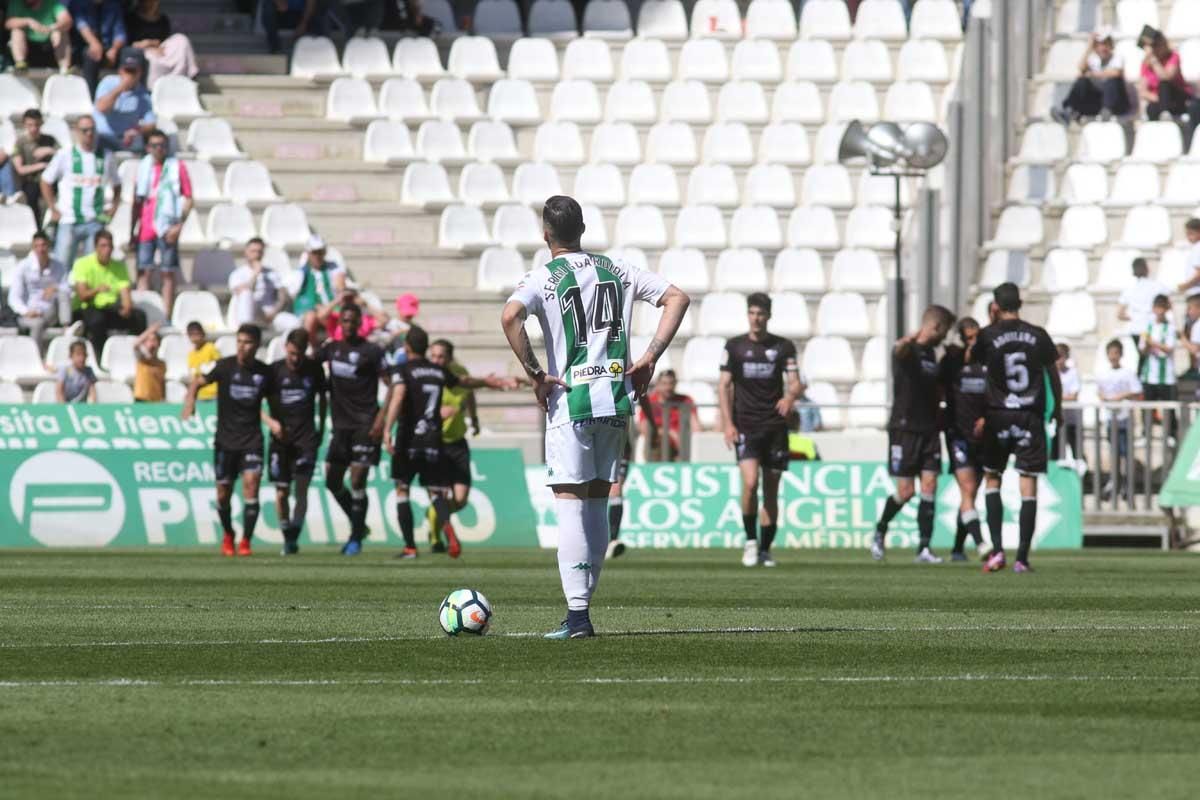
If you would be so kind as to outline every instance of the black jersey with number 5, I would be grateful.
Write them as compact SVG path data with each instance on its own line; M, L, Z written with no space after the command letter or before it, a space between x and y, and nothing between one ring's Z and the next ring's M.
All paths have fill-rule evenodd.
M402 382L405 387L404 406L399 422L400 428L398 440L404 447L416 449L436 449L442 446L442 420L441 413L443 389L456 387L460 381L457 376L444 367L434 364L423 358L415 358L407 361L396 369L395 382Z
M217 383L217 427L214 441L218 448L230 451L261 451L263 444L261 413L262 401L274 390L270 367L255 358L246 367L239 364L236 357L230 356L216 361L205 376L209 383Z
M329 378L331 422L333 430L363 430L372 427L378 412L378 393L380 379L388 376L390 371L385 352L377 345L360 338L355 341L346 340L326 343L320 352L320 360L329 364Z
M937 352L934 347L912 342L903 355L892 352L893 400L888 426L889 431L905 431L921 433L935 433L938 429L938 410L940 398L939 371Z
M1053 342L1044 329L1019 319L1010 319L999 321L982 329L971 352L971 362L984 365L987 370L987 409L992 410L1027 411L1041 415L1045 413L1049 400L1046 372L1056 367L1057 351Z

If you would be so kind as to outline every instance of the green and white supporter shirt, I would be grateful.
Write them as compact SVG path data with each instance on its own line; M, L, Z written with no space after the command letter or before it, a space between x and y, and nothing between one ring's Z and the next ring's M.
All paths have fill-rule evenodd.
M508 301L521 303L540 322L546 343L547 373L564 378L571 390L555 387L548 400L548 428L591 419L617 416L626 418L632 414L632 384L626 373L633 357L629 350L633 302L639 300L656 305L671 284L656 274L598 254L570 252L525 275Z
M61 215L61 224L72 224L95 221L103 215L105 204L105 188L113 186L116 169L111 153L104 154L84 151L77 146L59 149L42 174L41 179L51 184L57 184L57 195L56 206Z
M1150 352L1145 357L1140 376L1142 383L1146 385L1163 386L1176 385L1176 379L1173 355L1161 355ZM1148 342L1172 350L1177 345L1178 335L1172 322L1169 318L1166 322L1151 321L1143 335Z

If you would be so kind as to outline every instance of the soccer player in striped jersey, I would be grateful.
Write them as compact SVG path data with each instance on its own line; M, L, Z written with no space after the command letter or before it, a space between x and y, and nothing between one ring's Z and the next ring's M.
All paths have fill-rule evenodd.
M1144 399L1148 401L1174 401L1178 398L1174 362L1174 352L1178 343L1178 335L1171 314L1171 301L1165 294L1159 294L1153 300L1152 308L1153 318L1139 338L1139 349L1142 356L1142 365L1140 379L1143 386ZM1175 438L1177 431L1177 421L1173 411L1164 411L1168 437Z
M572 197L552 196L543 206L543 236L552 253L549 263L525 275L503 308L502 325L505 335L532 382L537 405L548 413L545 443L548 483L554 492L559 528L558 560L561 583L567 603L567 619L547 639L583 638L595 635L588 608L599 577L609 539L607 512L610 487L616 481L634 398L645 393L658 360L673 339L690 302L688 296L656 274L598 254L583 252L580 242L585 229L581 207ZM634 301L641 301L664 308L655 334L643 355L631 363L628 343ZM545 339L548 370L541 367L524 326L529 315L537 316Z

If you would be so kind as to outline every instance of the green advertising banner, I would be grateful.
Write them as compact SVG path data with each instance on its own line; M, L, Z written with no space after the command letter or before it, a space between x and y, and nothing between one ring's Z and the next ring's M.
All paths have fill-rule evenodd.
M216 514L211 444L216 418L212 404L201 404L197 416L185 424L179 417L180 405L155 404L122 406L44 405L0 406L0 486L8 486L7 503L0 497L0 546L58 546L81 547L216 544L221 533ZM455 517L456 530L465 544L477 546L536 546L535 518L522 477L523 460L519 450L473 450L473 488L469 505ZM370 544L401 544L387 458L373 470L368 484ZM302 543L331 544L347 539L349 522L317 477L309 491L309 510ZM265 480L259 496L263 511L255 536L269 542L282 542L274 505L274 487ZM418 539L427 539L427 496L419 487L412 492ZM240 487L234 498L235 526L240 526Z
M1192 425L1177 455L1167 479L1159 494L1159 506L1166 508L1180 508L1200 505L1200 425Z
M740 548L744 540L740 504L740 474L735 464L632 464L624 490L625 509L621 538L631 546L651 548ZM781 482L778 546L793 548L869 548L878 515L894 486L884 462L793 462ZM1034 546L1038 548L1078 548L1082 546L1082 512L1080 479L1075 472L1052 464L1046 477L1039 481L1039 511ZM953 542L960 497L957 485L950 475L939 478L934 546L948 548ZM554 547L556 532L552 494L544 487L545 467L527 468L530 494L538 514L539 542ZM1006 473L1001 491L1005 509L1004 538L1006 547L1017 545L1020 498L1016 472ZM888 546L894 548L916 548L917 540L916 501L910 502L889 527ZM983 517L982 492L977 504Z

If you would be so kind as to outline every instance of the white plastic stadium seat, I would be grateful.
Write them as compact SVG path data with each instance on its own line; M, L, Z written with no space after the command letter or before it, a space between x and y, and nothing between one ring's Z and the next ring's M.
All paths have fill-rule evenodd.
M791 4L787 2L778 2L778 0L752 0L747 9L745 21L746 35L750 37L784 41L794 40L797 35L797 22Z
M257 161L236 161L229 165L225 173L223 194L230 201L243 205L276 202L281 199L272 186L270 173L264 164Z
M1059 293L1052 297L1046 325L1047 332L1053 337L1081 337L1096 330L1096 317L1094 299L1085 291Z
M172 311L172 327L185 331L188 322L197 321L210 333L225 331L225 320L217 296L207 291L183 291L176 296Z
M625 247L635 247L653 250L663 250L667 245L667 236L665 224L660 210L655 206L641 205L628 205L619 212L616 225L615 240L618 245Z
M673 168L665 164L639 164L634 167L630 174L628 189L628 200L630 204L641 205L652 205L658 207L674 207L680 205L679 185Z
M75 341L83 341L87 351L86 364L96 370L100 367L93 346L89 340L78 340L65 335L61 335L53 338L47 346L45 359L45 363L55 369L67 365L70 360L70 346Z
M1157 205L1141 205L1130 208L1125 219L1119 246L1137 249L1155 249L1167 245L1171 240L1171 229L1170 216L1165 208Z
M447 68L452 75L475 82L490 82L503 77L495 46L490 38L482 36L468 36L455 39L449 52ZM479 4L476 9L474 20L478 31L481 16L497 8L511 8L512 14L517 15L516 5L506 0L490 0ZM517 23L515 31L492 30L496 33L513 33L520 34L519 16L515 16Z
M731 81L724 84L719 91L717 109L717 118L721 121L733 121L751 124L762 124L768 120L769 114L766 96L761 84L753 81Z
M1124 131L1118 122L1092 122L1082 127L1075 157L1079 162L1108 164L1122 159L1126 156L1126 145Z
M1038 208L1030 206L1008 206L1002 211L991 246L995 247L1022 250L1041 244L1044 237L1043 221L1041 212Z
M754 152L749 130L743 122L726 122L712 125L706 130L703 143L703 160L707 163L721 163L739 166L750 165L754 160Z
M435 83L430 94L429 103L432 114L440 119L459 123L476 121L483 117L476 98L475 91L471 83L462 78L442 78Z
M571 41L565 48L562 66L562 78L567 79L576 79L604 83L611 82L614 77L614 67L610 48L607 42L600 39L584 38Z
M689 174L687 185L687 204L692 205L706 204L724 208L734 208L740 203L736 176L730 166L722 164L700 165L693 168Z
M812 327L808 313L807 304L802 295L787 292L772 294L772 329L776 334L791 338L806 338L811 335Z
M808 248L788 248L781 251L776 255L773 267L772 291L786 291L810 294L819 294L824 292L826 287L825 277L821 257L816 250Z
M828 41L800 39L794 42L789 49L786 64L786 76L788 80L805 80L823 83L833 83L838 79L839 73L832 45Z
M1022 138L1020 150L1017 157L1022 163L1050 165L1066 159L1068 152L1068 142L1066 132L1062 125L1055 123L1035 122L1026 127Z
M692 38L711 37L727 39L742 38L742 22L738 7L734 0L697 0L692 9L690 31Z
M529 35L557 39L578 37L578 23L573 6L566 0L535 0L529 8L528 29Z
M642 124L652 124L659 117L654 95L648 83L640 80L621 80L612 84L606 97L604 117L610 121L623 121Z
M764 205L779 209L790 209L796 205L796 195L791 173L786 167L776 164L758 164L748 170L745 177L745 204L750 205Z
M885 289L883 270L879 257L874 250L847 248L839 251L834 257L830 272L830 288L835 291L851 291L877 293L882 293Z
M855 20L853 33L855 39L881 39L889 41L902 41L909 36L904 12L898 0L863 0L859 5Z
M429 107L424 90L418 81L412 78L390 78L383 83L378 97L378 113L392 120L402 120L409 123L417 123L435 118Z
M821 126L818 130L813 148L813 162L818 163L837 163L839 146L848 124L844 122L831 122Z
M133 305L147 315L147 324L153 324L160 321L165 324L167 320L164 301L161 294L153 290L135 290L131 292Z
M615 208L624 205L626 196L624 182L620 169L613 164L587 164L579 167L576 173L573 188L573 196L582 204L591 204L603 208Z
M726 344L726 339L719 336L702 336L690 338L684 350L681 372L683 377L690 381L703 381L713 383L719 380L720 374L719 366L722 362ZM744 307L742 317L744 329Z
M164 75L157 80L152 91L152 104L157 117L178 122L209 116L209 112L201 105L198 86L194 80L185 76L177 75Z
M509 78L541 82L556 82L560 76L560 72L556 47L549 39L526 37L514 42L509 54L507 74Z
M198 204L210 204L221 201L223 197L223 191L217 181L215 171L212 165L208 162L193 160L184 160L184 165L187 170L192 187L194 201ZM123 187L122 196L122 201L125 202L125 191Z
M540 223L534 212L526 206L517 204L509 204L498 207L493 218L492 238L498 245L523 250L534 250L542 244L542 231Z
M831 208L821 206L801 206L795 208L791 213L788 224L788 246L821 249L837 249L841 243L838 224Z
M583 32L585 36L613 39L629 39L633 34L633 27L628 6L621 0L592 0L585 7L582 23Z
M482 211L478 207L461 205L450 205L443 210L439 222L439 231L438 246L443 249L464 250L480 250L491 244L492 240L488 232Z
M702 249L723 249L728 242L722 212L715 206L686 206L681 208L676 219L674 241L675 245L681 247L694 247Z
M846 3L842 0L807 0L802 7L799 21L800 35L801 39L822 39L834 41L844 41L850 39L852 31L850 17Z
M1183 143L1179 125L1173 122L1143 122L1138 126L1130 159L1158 164L1172 163L1183 155Z
M758 158L759 162L792 166L801 166L809 164L812 159L807 134L803 126L795 123L772 123L763 127L760 136Z
M773 42L763 39L747 39L738 43L734 48L731 61L731 75L736 80L750 80L773 84L779 82L783 76L783 68L777 45ZM768 4L779 4L777 0L768 0ZM790 6L783 2L784 7L790 12Z
M292 77L308 79L337 76L344 73L338 58L336 49L332 41L325 37L302 36L296 41L292 52L290 72Z
M1069 39L1059 39L1051 44L1042 68L1042 76L1048 79L1064 82L1073 82L1079 75L1079 65L1088 48L1088 44L1085 40Z
M1193 206L1200 202L1200 164L1183 162L1172 164L1168 172L1164 192L1159 202L1168 206Z
M888 349L884 337L880 336L873 336L865 344L861 361L860 374L863 379L869 381L877 381L886 379L888 355Z
M735 292L714 292L704 296L699 311L698 327L708 335L729 337L744 333L746 325L746 300L743 294Z
M38 228L34 215L29 206L21 204L0 206L0 249L26 248Z
M836 389L832 384L824 380L812 380L806 373L806 378L809 382L806 387L805 397L808 402L819 407L820 411L823 430L837 429L842 427L843 421L843 410L837 406L841 402Z
M15 382L27 382L46 377L47 371L42 361L38 345L34 340L26 336L0 336L0 379Z
M1156 0L1116 0L1116 29L1123 38L1137 37L1145 25L1157 29L1161 28Z
M864 298L861 294L853 292L829 292L821 298L817 313L817 331L824 336L831 335L853 337L866 337L870 332L871 326Z
M699 124L707 124L713 119L708 90L699 80L679 80L668 83L663 89L661 107L661 114L663 122L678 121Z
M582 204L583 219L585 224L585 230L580 243L585 251L602 251L607 249L611 243L604 216L599 207L589 204Z
M801 363L801 370L808 379L814 381L824 381L847 382L855 380L857 372L853 355L848 340L840 336L817 335L809 339L805 345Z
M602 109L598 92L593 82L580 80L564 80L556 84L551 97L550 106L550 119L583 123L598 123L602 117Z
M2 381L0 384L0 404L9 405L19 405L25 402L24 394L20 386L16 383L8 381ZM52 386L56 385L52 382L48 382ZM45 402L54 402L54 400L48 400Z
M438 163L414 162L406 166L401 183L401 202L405 205L422 207L428 209L440 208L454 202L454 197L445 168Z
M393 70L401 76L419 80L435 79L444 76L445 70L433 40L426 38L409 37L400 39L397 43L393 55ZM425 13L429 14L431 3L427 2L425 6Z
M738 291L747 293L766 290L769 286L762 254L759 250L750 248L735 248L723 250L718 257L714 271L713 282L717 291Z
M167 370L166 375L168 380L179 380L189 376L189 371L187 357L191 345L187 337L181 334L171 334L162 337L159 356L166 364Z
M491 88L488 100L487 113L492 119L516 125L538 123L542 121L542 115L534 88L528 81L515 79L503 79L495 82Z
M1155 273L1156 279L1169 286L1178 284L1189 278L1195 273L1187 261L1190 250L1172 247L1161 250L1159 265Z
M950 0L921 0L921 2L913 4L909 26L909 36L913 38L925 38L953 42L962 40L962 24L958 4Z
M705 257L702 251L696 248L681 248L673 247L663 251L660 257L657 270L660 276L685 291L698 292L708 292L711 287Z
M678 41L688 38L688 24L683 5L679 0L645 0L639 7L637 23L637 29L639 36L668 41Z
M893 79L892 59L887 46L883 41L873 39L852 41L846 45L842 54L841 79L884 83L890 83Z
M864 122L873 122L879 119L880 112L875 91L869 83L862 81L843 81L834 85L830 92L828 104L828 119L839 122L857 120Z
M30 108L38 108L42 105L38 90L28 79L5 73L0 75L0 117L7 118L18 117Z
M365 79L344 77L333 80L327 95L326 120L348 122L356 120L369 119L379 116L374 94L370 85Z
M901 47L898 57L896 77L903 81L922 81L938 83L948 81L950 74L944 48L939 42L929 40L911 39ZM1073 67L1077 68L1078 57Z
M838 208L848 208L854 206L854 195L848 170L840 164L816 165L805 171L801 191L803 203L807 205L820 205Z
M244 158L245 154L237 147L230 124L226 120L218 118L202 118L194 121L189 125L186 140L188 149L195 151L198 157L207 161L215 160L220 161Z
M467 151L472 158L478 161L491 162L505 165L517 163L521 160L512 129L505 122L481 121L472 125L467 140Z
M304 245L311 234L306 214L300 206L292 203L268 205L263 211L261 223L261 235L267 244L277 245L284 248Z
M106 380L98 380L95 385L97 403L122 404L132 404L134 400L133 391L127 384Z
M106 339L100 359L101 368L114 380L124 381L133 379L136 371L136 361L133 350L133 343L137 337L125 335L113 335Z
M642 159L640 138L636 129L629 123L602 123L593 129L590 147L589 160L598 163L611 163L623 166L639 163Z
M1113 181L1111 195L1108 199L1108 205L1124 207L1134 206L1154 202L1159 198L1161 191L1158 168L1155 164L1121 162Z
M1062 182L1060 200L1070 205L1094 204L1104 202L1108 197L1108 174L1104 166L1097 164L1073 164L1067 169Z
M458 196L464 203L486 207L492 207L512 201L505 182L504 173L499 165L487 163L468 163L462 169L459 179Z
M626 44L623 49L620 64L620 78L631 80L642 80L661 83L671 80L672 74L670 56L665 43L661 40L639 36ZM603 2L620 2L620 0L603 0ZM595 0L587 6L589 7L596 4Z
M556 164L575 165L583 163L585 157L584 144L577 125L573 122L547 122L538 127L534 141L534 158L538 161Z
M783 236L775 209L768 206L742 206L734 212L730 225L730 245L736 248L754 248L773 251L780 249L783 245Z
M1086 249L1097 246L1107 241L1108 235L1106 217L1103 209L1098 206L1072 206L1065 210L1060 222L1058 246Z
M1008 201L1022 203L1029 202L1036 203L1047 202L1055 196L1056 183L1054 172L1050 167L1043 165L1030 165L1022 164L1015 168L1010 179L1007 197Z
M1002 283L1011 282L1022 288L1028 287L1029 277L1029 260L1027 252L1011 250L995 250L989 254L984 266L980 281L980 287L984 289L992 289ZM1047 260L1056 252L1074 253L1079 251L1062 251L1052 250L1047 256Z
M562 186L557 172L551 164L533 162L522 164L513 173L512 195L517 202L536 207L540 209L546 199L552 196L562 194Z
M847 218L845 232L845 245L849 247L888 249L894 246L895 234L891 227L893 223L893 212L885 207L875 206L858 206L851 210Z
M722 83L729 79L729 71L725 48L720 42L709 39L693 39L682 46L678 55L678 78L683 79L694 79L709 83Z
M1200 10L1194 3L1182 2L1176 2L1172 7L1165 28L1166 35L1172 39L1180 41L1190 38L1200 36Z
M853 386L849 398L850 407L847 414L847 425L853 428L885 428L888 420L887 384L883 381L861 382Z
M1087 256L1082 250L1060 248L1050 251L1047 255L1043 265L1041 282L1044 289L1051 294L1084 288L1089 281Z
M676 122L665 122L651 126L646 139L646 151L645 158L648 163L661 163L688 166L694 165L698 160L695 139L691 129L687 124Z
M1096 291L1106 291L1119 292L1133 284L1134 280L1131 269L1132 260L1139 255L1136 251L1114 248L1107 250L1101 259L1096 278L1090 287ZM1160 262L1158 279L1164 282L1161 265L1169 261L1165 256ZM1173 283L1183 282L1181 278Z
M253 218L249 209L245 206L222 203L214 206L209 213L207 220L206 234L208 241L215 244L222 243L240 246L257 235Z
M364 136L364 160L369 162L399 164L407 163L415 158L415 153L408 128L401 122L393 120L375 120L369 124Z
M53 380L44 380L37 383L34 388L31 397L31 403L36 404L48 404L57 403L57 382ZM17 386L18 394L22 394L19 385L7 382L3 385L10 386Z
M898 81L889 86L885 98L883 114L886 119L902 122L915 122L919 121L936 122L938 115L932 91L926 83L911 81Z

